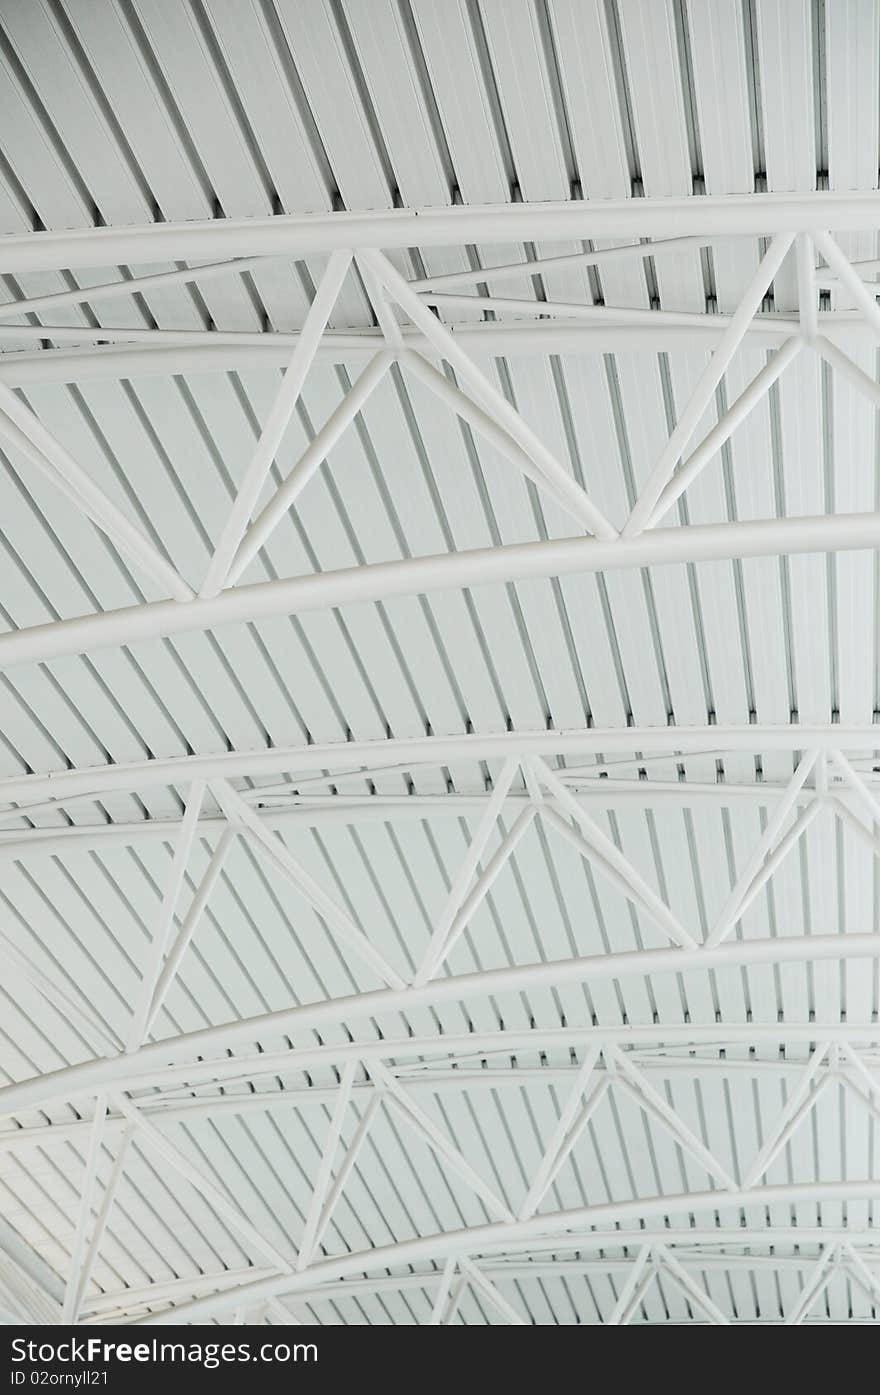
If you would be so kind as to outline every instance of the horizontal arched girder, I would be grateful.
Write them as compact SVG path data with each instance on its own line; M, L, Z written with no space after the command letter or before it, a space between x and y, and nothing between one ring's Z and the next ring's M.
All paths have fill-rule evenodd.
M880 728L872 724L800 723L721 725L593 727L406 737L367 741L321 743L153 759L0 778L0 802L26 805L42 799L63 800L115 790L137 791L152 787L190 784L193 780L220 778L227 780L286 773L292 776L321 778L325 772L357 774L364 771L446 765L455 762L503 761L512 756L587 756L601 753L607 763L609 757L719 754L741 750L749 753L819 751L873 752L880 749Z
M485 794L324 796L320 797L296 796L282 802L250 800L256 816L267 827L275 830L431 819L439 817L476 819L483 813L490 796ZM786 786L775 782L743 784L594 779L587 779L571 792L579 804L606 810L743 806L767 807L784 794ZM181 829L182 818L149 818L128 822L26 828L4 832L1 825L15 816L15 811L0 815L0 861L99 850L111 843L121 847L146 839L173 842ZM229 827L243 826L214 815L197 820L196 835L214 844ZM514 817L530 802L527 794L510 792L503 804L505 816ZM816 798L812 788L805 788L794 800L798 806ZM870 775L865 782L875 784Z
M43 384L112 381L133 377L167 376L285 368L297 337L265 333L242 342L208 331L188 342L168 344L159 338L114 344L101 343L0 354L0 381L8 386L27 388ZM555 318L534 323L507 321L453 323L444 327L473 355L510 357L643 352L711 352L717 345L724 331L725 317L693 315L691 326L666 322L661 312L647 311L645 323L567 323ZM316 363L352 366L369 362L384 346L384 339L371 331L346 334L330 332L323 337L316 354ZM824 336L842 349L870 348L876 337L864 321L844 312L819 316ZM792 335L791 321L779 315L757 317L742 338L745 344L765 351L780 348ZM418 332L402 332L405 348L431 352L430 347Z
M631 974L679 972L763 963L880 957L880 933L821 936L797 936L723 943L709 949L632 951L452 976L414 988L379 990L278 1011L152 1043L114 1057L103 1057L27 1079L0 1089L0 1117L7 1117L50 1102L76 1099L110 1085L119 1090L134 1090L162 1083L245 1077L250 1064L237 1058L210 1061L210 1057L240 1045L323 1026L359 1020L384 1012L405 1012L412 1008L545 985L613 980ZM876 1042L880 1036L879 1024L858 1027L812 1023L789 1027L784 1024L760 1025L750 1023L736 1026L700 1025L558 1029L557 1045L608 1042L613 1044L768 1040L814 1042L820 1039ZM356 1059L390 1059L415 1052L415 1038L398 1043L388 1040L306 1049L280 1057L266 1053L260 1061L290 1071ZM532 1049L535 1033L505 1033L503 1050ZM484 1049L477 1035L458 1039L458 1048L477 1054ZM433 1039L435 1051L448 1052L453 1038Z
M880 513L861 512L650 529L633 537L576 537L508 545L378 563L229 588L214 597L185 601L156 601L21 629L0 636L0 669L168 635L210 629L228 623L252 621L280 614L290 615L401 596L467 588L484 584L658 565L726 559L880 548Z
M31 388L40 385L122 380L127 378L283 369L287 365L296 336L256 335L265 342L213 341L220 337L209 331L191 342L171 344L152 340L115 344L91 343L86 342L74 347L0 354L0 381L11 387ZM662 323L630 324L581 324L547 320L535 324L508 322L453 324L446 327L471 354L510 357L618 352L713 351L724 330L717 317L696 317L693 327ZM372 332L345 335L330 333L324 336L315 357L318 364L349 366L368 363L384 346L384 340ZM779 316L746 332L744 341L761 349L776 350L791 336L790 323ZM824 328L838 346L870 345L867 331L860 321L839 319ZM431 351L419 333L402 333L405 348Z
M331 1285L348 1276L465 1255L471 1258L488 1254L530 1252L541 1239L595 1226L634 1225L648 1218L701 1215L791 1204L876 1200L878 1185L876 1179L840 1182L787 1184L729 1191L696 1192L623 1201L539 1215L526 1220L504 1221L421 1237L321 1261L296 1274L286 1273L252 1282L144 1317L138 1321L145 1324L192 1322L284 1294L293 1295L320 1285ZM627 1231L614 1231L615 1239L604 1244L641 1246L647 1243L644 1227ZM786 1231L786 1235L796 1234L830 1240L834 1232L823 1230ZM675 1229L662 1231L663 1244L676 1234ZM692 1231L684 1230L681 1237L692 1243ZM716 1234L731 1234L731 1222ZM778 1235L776 1230L759 1233Z
M876 192L826 192L726 195L478 205L212 220L15 234L0 238L0 272L13 273L93 266L103 267L263 255L296 257L346 248L402 248L469 244L614 238L674 237L701 232L719 238L823 227L838 230L875 229L880 223L880 200Z
M40 325L31 337L59 345L52 349L9 351L0 356L0 381L16 388L51 382L110 381L128 377L285 368L298 341L298 333L262 331L178 331L53 327ZM614 312L610 307L599 320L566 322L559 319L451 323L444 327L467 352L480 356L510 356L646 351L712 351L730 320L727 316L704 314L676 315L654 310ZM387 346L381 334L367 329L345 332L329 331L322 335L313 361L320 364L364 365ZM780 347L798 332L797 320L777 313L756 317L744 336L746 343L769 351ZM869 342L867 325L849 312L826 312L821 318L822 332L843 346ZM431 344L417 329L401 331L403 349L434 355ZM4 338L12 337L8 326L3 327Z
M494 1054L512 1055L518 1052L575 1050L593 1046L616 1045L630 1050L642 1048L761 1046L799 1045L806 1048L819 1040L865 1046L880 1043L880 1024L758 1023L717 1024L684 1024L605 1027L534 1028L523 1031L511 1030L455 1036L391 1038L355 1043L323 1045L284 1052L264 1052L251 1056L229 1057L165 1064L166 1059L191 1056L195 1050L188 1035L160 1042L120 1059L125 1073L113 1083L120 1089L164 1088L170 1090L204 1084L256 1079L265 1074L276 1075L341 1067L349 1061L422 1061L437 1057L438 1062L486 1060ZM93 1063L64 1068L44 1078L52 1080L53 1099L66 1100L90 1093L82 1081ZM5 1103L4 1093L0 1090L0 1113L15 1113Z
M805 1229L769 1227L765 1230L741 1228L719 1228L715 1231L654 1229L639 1231L634 1240L613 1231L589 1232L577 1238L576 1251L589 1254L602 1250L602 1258L542 1258L540 1249L536 1256L521 1260L496 1258L480 1265L482 1272L493 1281L627 1274L633 1263L635 1254L642 1245L656 1243L673 1250L680 1261L701 1271L727 1272L731 1270L802 1271L815 1266L817 1254L828 1243L842 1242L861 1249L861 1258L870 1266L880 1263L880 1237L866 1230ZM160 1282L139 1288L94 1295L83 1300L82 1311L105 1320L163 1302L196 1297L202 1294L274 1277L271 1270L252 1268ZM298 1291L297 1301L338 1300L374 1294L435 1287L442 1279L442 1269L423 1272L338 1280L330 1293L324 1284ZM772 1248L772 1254L757 1254L752 1247ZM627 1249L629 1255L616 1257L608 1251ZM563 1249L576 1249L567 1236ZM792 1250L787 1254L780 1252L787 1246Z
M302 1085L288 1088L197 1096L183 1100L150 1095L136 1101L141 1113L153 1123L187 1123L202 1117L218 1118L278 1110L314 1109L334 1104L339 1086ZM577 1080L579 1066L541 1066L467 1069L467 1062L439 1068L392 1072L409 1093L444 1093L486 1089L497 1090L535 1085L568 1088ZM795 1079L804 1071L805 1061L796 1057L699 1058L691 1055L642 1054L636 1050L627 1054L642 1074L686 1078L706 1083L739 1075ZM88 1116L72 1121L0 1130L0 1153L86 1141L92 1125ZM286 1060L269 1053L249 1060L233 1079L248 1082L263 1075L304 1070L293 1051ZM111 1110L106 1114L103 1138L115 1137L127 1127L126 1117ZM366 1103L382 1087L367 1079L350 1090L350 1099ZM351 1049L344 1058L334 1057L335 1066L368 1055L363 1048ZM503 1032L485 1055L513 1052L514 1048L502 1041ZM778 1044L790 1048L796 1042L784 1027L776 1033ZM874 1074L880 1092L880 1061L865 1063ZM816 1072L816 1080L838 1073L829 1064ZM542 1050L544 1033L536 1030L537 1041L528 1043L531 1050ZM811 1026L810 1033L827 1040L825 1030ZM722 1032L717 1048L730 1045L730 1038ZM602 1077L604 1066L594 1067L597 1079ZM443 1043L441 1039L431 1044L434 1050ZM873 1029L880 1042L880 1028ZM836 1040L850 1040L845 1033Z

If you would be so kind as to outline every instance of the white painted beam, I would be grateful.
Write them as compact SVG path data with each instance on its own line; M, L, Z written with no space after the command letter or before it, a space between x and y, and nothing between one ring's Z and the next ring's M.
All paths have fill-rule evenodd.
M647 1232L637 1224L652 1217L711 1214L721 1207L733 1214L740 1209L831 1202L875 1201L877 1184L873 1179L841 1182L787 1184L739 1190L721 1195L716 1191L663 1195L544 1214L524 1220L506 1221L414 1238L406 1241L324 1260L300 1275L283 1275L250 1283L139 1319L140 1324L157 1325L194 1322L234 1309L242 1302L250 1303L313 1286L319 1281L326 1284L351 1275L462 1255L472 1256L524 1247L527 1253L538 1240L582 1228L619 1225L625 1229L614 1232L614 1245L647 1243ZM747 1235L760 1236L766 1245L769 1232L741 1229L737 1233L745 1244ZM672 1231L662 1231L662 1243L668 1243ZM824 1240L832 1240L830 1231L819 1232ZM691 1231L681 1232L693 1244ZM809 1231L798 1231L806 1243Z
M718 239L745 234L767 235L782 231L874 229L880 225L880 199L876 192L825 192L702 196L480 205L211 220L15 234L0 238L0 273L20 273L61 268L103 267L248 256L286 256L292 258L339 249L428 247L480 243L546 242L609 238L677 237L704 233Z
M184 375L256 369L284 369L299 339L295 332L109 330L71 333L61 326L52 342L77 346L0 354L0 384L28 388L37 384L116 380L132 377ZM452 323L445 328L471 355L511 357L643 352L710 352L718 346L728 323L728 316L691 314L687 323L662 311L646 311L640 322L609 317L599 323L571 323L558 319ZM861 389L876 397L876 385L852 365L843 350L870 349L876 336L861 316L848 311L820 312L816 348L856 379ZM317 350L315 363L354 366L368 363L385 350L386 340L373 330L325 333ZM787 315L764 314L752 320L742 342L753 349L780 350L791 343L798 323ZM429 342L418 330L402 329L402 351L432 352ZM37 339L37 335L17 336L26 344ZM10 327L4 327L3 337L8 339ZM769 385L765 376L758 387ZM750 405L751 393L741 407Z
M856 959L871 961L880 958L880 933L857 933L818 935L787 935L722 943L714 947L637 950L534 963L446 977L418 987L380 989L291 1008L207 1028L172 1039L153 1043L115 1058L101 1058L0 1088L0 1116L14 1114L50 1100L69 1099L112 1085L119 1090L152 1082L170 1062L211 1056L240 1044L365 1019L375 1014L401 1012L509 992L574 983L589 984L657 974L713 970L755 964L799 963ZM730 1039L749 1039L751 1023L742 1028L730 1028ZM203 1064L189 1068L191 1077L208 1074ZM580 1039L587 1042L592 1034L585 1030ZM688 1026L687 1033L699 1030Z
M626 765L642 766L642 756L723 755L729 752L801 752L807 749L855 751L869 756L880 749L880 729L873 724L749 723L722 725L603 727L527 730L328 743L162 758L12 776L0 778L0 803L22 805L24 813L33 812L37 800L68 800L121 789L129 792L214 778L230 780L289 772L305 784L307 775L326 780L325 772L334 772L334 782L372 770L409 770L417 766L441 766L456 762L502 761L511 756L589 757L601 753L605 759L637 756ZM4 818L16 815L16 809L4 811ZM559 772L562 779L571 775L571 770ZM587 767L600 772L602 766Z
M226 1094L211 1093L186 1099L147 1096L137 1101L142 1115L150 1120L171 1123L263 1112L311 1110L336 1103L338 1086L295 1086L256 1091L244 1088ZM416 1071L405 1067L393 1072L409 1094L450 1094L464 1091L518 1089L531 1086L549 1086L571 1090L578 1070L574 1067L535 1067L473 1068L473 1057L466 1055L461 1063ZM794 1083L804 1065L795 1058L703 1058L640 1054L637 1050L628 1054L642 1075L695 1080L705 1083L738 1077L784 1079ZM13 1128L0 1128L0 1153L16 1152L85 1140L91 1121L83 1119ZM275 1054L266 1054L240 1062L236 1083L302 1069L295 1054L288 1062ZM873 1057L868 1066L859 1057L859 1081L874 1095L880 1094L880 1063ZM545 1164L549 1181L540 1183L546 1191L559 1169L563 1146L569 1151L570 1132L568 1126ZM352 1088L352 1100L368 1109L380 1100L381 1092L368 1080ZM104 1138L115 1138L126 1130L123 1115L109 1114L105 1122ZM537 1029L530 1050L560 1044ZM486 1054L514 1052L517 1048L500 1039ZM424 1046L427 1056L440 1050L443 1043L435 1039ZM785 1034L776 1043L775 1050L795 1044ZM599 1065L596 1078L607 1086L611 1079ZM821 1078L830 1079L839 1073L829 1066ZM719 1051L730 1044L726 1036L716 1044ZM578 1108L576 1087L571 1109ZM591 1107L599 1103L590 1096ZM840 1041L841 1051L849 1044ZM345 1066L356 1058L348 1057Z
M509 581L670 564L753 557L877 549L880 545L880 513L864 512L655 529L627 538L573 537L384 562L232 588L213 598L197 598L187 603L157 601L22 629L0 636L0 669L168 635L209 629L228 623L252 621L280 614L289 615L384 599Z
M761 1232L746 1231L747 1243L774 1247L772 1255L723 1249L725 1245L741 1244L740 1232L718 1228L710 1241L703 1232L693 1232L698 1238L692 1242L689 1233L665 1231L665 1245L681 1264L698 1270L719 1273L756 1271L798 1273L813 1267L815 1257L808 1254L809 1243L790 1254L781 1254L784 1233L772 1226ZM92 1296L83 1302L83 1312L108 1321L162 1301L191 1298L221 1288L270 1276L272 1271L252 1268L159 1282L154 1285ZM522 1280L605 1276L609 1274L628 1275L635 1261L625 1257L614 1258L606 1254L600 1259L543 1259L538 1257L519 1263L509 1259L480 1264L484 1274L493 1279ZM444 1271L435 1270L374 1278L341 1280L334 1288L335 1298L356 1297L439 1287ZM853 1238L852 1252L865 1272L876 1282L876 1277L868 1265L880 1262L868 1232L854 1230L845 1232ZM579 1249L620 1248L621 1237L598 1232L598 1243L591 1238ZM325 1288L321 1285L299 1292L300 1301L329 1297ZM646 1232L655 1240L660 1233ZM853 1247L859 1244L866 1246L860 1251Z
M478 794L367 796L328 796L324 798L292 798L289 804L255 808L255 815L268 829L302 828L382 822L394 823L448 817L478 819L485 804L485 797ZM649 781L595 780L573 790L574 798L583 805L604 810L746 806L769 807L784 791L784 786L769 782L744 785ZM129 822L26 828L0 833L0 861L99 850L103 847L122 846L146 840L173 841L180 830L180 820L158 818ZM198 820L197 835L219 845L225 833L234 833L223 819L209 817ZM504 802L505 815L513 821L530 812L527 796L512 793ZM812 791L798 796L799 807L813 799Z

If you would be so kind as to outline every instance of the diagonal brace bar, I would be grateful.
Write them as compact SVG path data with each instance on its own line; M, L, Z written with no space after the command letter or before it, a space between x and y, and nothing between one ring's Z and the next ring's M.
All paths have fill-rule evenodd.
M794 233L777 233L772 240L722 338L701 376L668 441L642 490L622 531L622 536L631 537L637 534L648 524L663 490L671 479L675 466L712 399L714 393L759 308L768 288L794 241Z
M226 780L215 780L209 784L229 823L243 825L270 856L276 868L312 905L325 922L339 937L349 944L387 985L400 989L405 987L403 979L396 973L343 909L321 887L290 853L279 837L272 833Z

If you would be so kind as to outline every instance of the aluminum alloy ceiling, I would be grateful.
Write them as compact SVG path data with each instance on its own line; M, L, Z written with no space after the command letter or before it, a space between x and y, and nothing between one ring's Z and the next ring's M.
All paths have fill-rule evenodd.
M15 0L0 0L0 992L0 1313L38 1320L313 1322L329 1324L876 1321L880 1306L876 1197L880 1186L880 742L878 368L880 6L871 0Z

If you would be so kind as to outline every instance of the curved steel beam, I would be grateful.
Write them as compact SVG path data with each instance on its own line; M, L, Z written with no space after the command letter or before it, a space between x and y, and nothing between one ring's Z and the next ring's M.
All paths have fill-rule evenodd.
M350 1275L439 1260L452 1256L532 1250L536 1241L572 1230L637 1222L652 1216L671 1217L703 1212L810 1202L874 1200L877 1194L877 1180L845 1182L807 1183L766 1186L747 1190L696 1192L623 1201L539 1215L524 1221L498 1222L430 1235L323 1260L294 1275L286 1273L248 1283L136 1320L141 1324L191 1323L244 1304L251 1305L282 1294L293 1294L322 1285L329 1285ZM612 1232L616 1239L605 1244L644 1246L645 1229ZM663 1243L667 1243L677 1232L662 1230ZM681 1238L693 1242L693 1232L684 1230ZM826 1242L830 1232L818 1231ZM766 1238L777 1231L759 1232Z
M880 933L849 933L819 936L785 936L759 940L727 941L709 948L683 949L674 947L588 956L457 975L401 989L380 989L281 1010L160 1041L114 1057L106 1057L51 1072L0 1089L0 1116L7 1116L52 1100L66 1100L110 1086L128 1090L151 1082L158 1069L184 1057L206 1057L244 1043L357 1020L383 1013L406 1013L414 1009L494 994L569 983L591 983L659 973L678 973L748 965L880 957ZM191 1077L205 1076L204 1061L190 1068ZM595 1039L589 1029L582 1030L580 1040ZM810 1023L811 1040L817 1039L818 1028ZM662 1039L664 1029L654 1028L653 1037ZM779 1038L786 1036L783 1024L776 1027ZM388 1056L387 1042L382 1042L382 1055ZM629 1039L619 1028L614 1036Z
M204 1117L320 1108L332 1104L338 1098L339 1086L301 1086L218 1095L214 1094L183 1099L152 1095L137 1099L140 1114L155 1123L185 1123ZM467 1063L417 1071L395 1070L391 1072L408 1093L444 1093L478 1089L500 1090L534 1085L568 1088L575 1083L580 1069L575 1065L563 1067L541 1066L467 1069ZM651 1055L634 1052L627 1055L642 1074L656 1074L665 1079L682 1076L703 1082L739 1075L795 1079L804 1071L804 1060L776 1056L771 1059ZM0 1130L0 1153L81 1141L88 1137L92 1123L87 1116L75 1120ZM262 1075L302 1069L292 1051L286 1063L267 1053L236 1074L235 1082L248 1082ZM123 1115L109 1111L102 1132L105 1140L124 1131L128 1123ZM352 1087L349 1097L367 1104L379 1088L370 1079ZM365 1052L351 1049L334 1058L334 1064L359 1063ZM880 1092L880 1062L872 1060L864 1068L874 1073L874 1086ZM511 1044L497 1041L486 1054L511 1053ZM816 1081L839 1074L830 1064L816 1073ZM532 1049L542 1049L544 1034L536 1030L537 1041L528 1043ZM794 1040L784 1031L777 1041L790 1047ZM605 1066L594 1067L600 1079ZM822 1028L809 1028L820 1036ZM726 1036L718 1049L730 1042ZM838 1042L847 1040L845 1034L837 1038ZM371 1059L382 1059L374 1052Z
M114 1083L118 1089L163 1088L167 1091L223 1082L255 1080L261 1076L308 1072L329 1067L339 1069L351 1060L403 1062L411 1056L414 1061L437 1057L439 1062L473 1063L495 1055L537 1050L558 1051L612 1045L636 1051L640 1048L711 1047L786 1045L811 1046L820 1040L857 1046L880 1045L879 1024L751 1023L719 1025L700 1024L529 1029L450 1036L388 1038L360 1043L334 1044L238 1057L227 1056L175 1064L143 1064L141 1051L125 1058L126 1071ZM90 1092L81 1082L88 1063L34 1078L34 1082L52 1079L53 1099L66 1100ZM186 1036L145 1048L148 1053L163 1050L166 1058L174 1055L175 1042L184 1056L193 1050ZM6 1107L0 1090L0 1113L14 1113ZM762 1065L750 1059L748 1068L753 1072ZM61 1130L79 1125L58 1125ZM9 1135L15 1141L21 1130Z
M477 549L366 565L227 589L215 597L182 602L157 601L22 629L0 636L0 669L173 634L210 629L223 624L256 620L280 614L289 615L400 596L461 589L484 584L658 565L725 559L880 548L880 513L865 512L652 529L631 537L600 540L593 537L578 537Z
M620 1231L592 1231L577 1239L578 1252L605 1251L600 1259L554 1259L530 1258L520 1263L498 1258L480 1265L484 1274L494 1281L563 1278L581 1275L599 1277L629 1272L635 1260L627 1256L609 1257L606 1251L654 1244L674 1249L680 1262L702 1271L726 1273L731 1270L786 1271L796 1273L813 1267L817 1256L808 1252L811 1246L837 1242L863 1247L862 1258L876 1264L880 1258L878 1237L865 1230L804 1229L769 1227L764 1231L751 1228L719 1228L713 1231L650 1229L638 1232L634 1244L622 1245ZM162 1302L189 1298L274 1276L271 1270L252 1268L161 1282L148 1286L95 1295L83 1300L82 1311L93 1315L92 1321L110 1320ZM298 1291L298 1301L344 1298L433 1287L443 1279L441 1269L381 1277L337 1280L329 1294L325 1284ZM762 1244L773 1248L773 1254L755 1254L750 1247ZM748 1252L725 1250L725 1246L749 1247ZM793 1246L792 1254L780 1254L781 1245ZM564 1248L575 1248L567 1237Z
M256 817L267 827L274 830L360 824L371 822L392 823L441 817L476 819L488 803L487 794L384 795L291 796L288 802L250 801ZM577 803L605 810L675 808L749 806L756 808L771 805L784 794L786 786L775 782L743 784L592 779L571 790ZM156 817L127 822L10 829L0 831L0 860L21 860L32 854L47 856L98 850L109 843L124 846L146 840L173 841L180 830L181 819ZM214 815L198 819L197 836L215 843L230 826L230 821ZM513 818L530 803L528 795L511 793L504 802L504 810ZM815 798L811 789L797 794L796 807ZM0 813L0 827L15 817L14 810L7 815Z
M326 743L171 757L21 775L0 778L0 802L27 805L40 799L68 799L122 789L128 792L219 777L226 780L283 773L307 783L305 776L326 780L326 772L334 772L334 782L369 771L447 765L454 762L487 762L528 755L572 757L603 754L604 764L588 766L588 775L621 767L642 767L646 757L779 751L838 750L870 753L880 749L880 728L872 724L755 724L568 728L561 730L511 731ZM4 818L31 810L4 810Z
M570 241L601 238L677 237L704 232L720 240L742 234L768 234L782 230L841 229L876 229L880 224L880 199L876 193L825 192L764 194L476 205L213 220L16 234L0 237L0 273L198 260L218 260L242 256L301 256L344 248L401 248L487 243Z
M37 384L117 380L130 377L182 375L285 367L298 335L252 334L247 340L224 338L207 331L197 339L172 343L151 339L114 344L3 353L0 357L0 381L11 387L29 387ZM453 323L445 327L469 352L476 355L517 357L525 355L684 350L711 352L724 332L723 317L695 317L692 327L653 320L654 312L646 312L652 318L643 323L566 324L550 320L533 323L519 321ZM315 356L318 363L355 365L369 361L386 345L382 335L370 330L326 333ZM767 315L747 331L746 341L766 349L778 349L791 334L791 321ZM822 324L827 338L836 343L873 342L863 320L840 317ZM431 353L429 342L417 331L400 330L404 348Z

